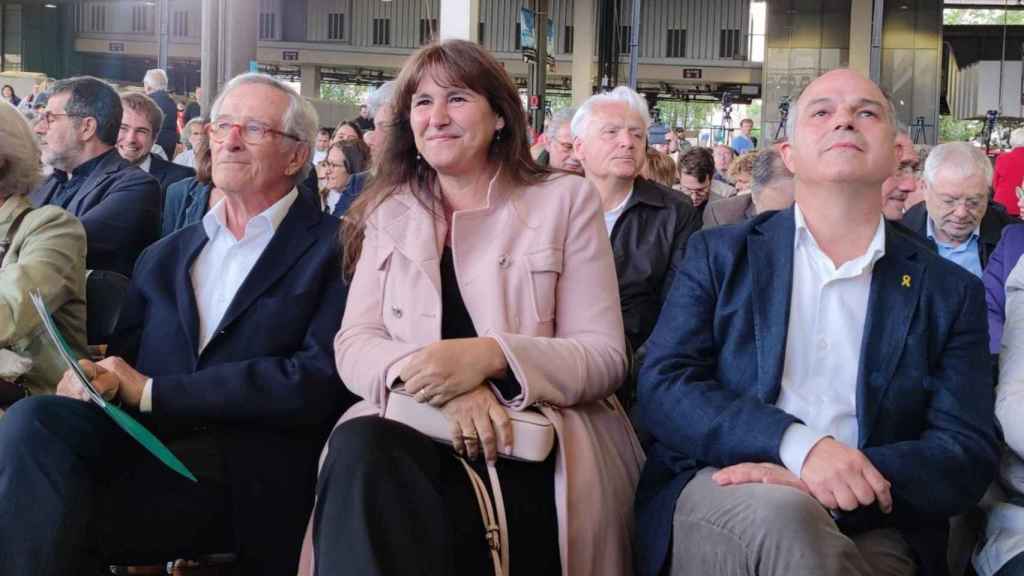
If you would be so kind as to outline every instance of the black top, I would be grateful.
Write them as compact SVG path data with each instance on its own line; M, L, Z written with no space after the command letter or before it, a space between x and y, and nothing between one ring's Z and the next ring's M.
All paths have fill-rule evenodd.
M59 190L54 194L50 203L61 207L67 209L71 202L82 185L108 155L117 153L115 149L111 149L83 163L72 170L70 180L66 172L55 169L54 173L56 177L61 183Z
M461 295L454 266L452 251L450 247L445 246L442 254L440 271L442 294L442 320L441 335L442 339L467 338L474 338L478 336L471 318ZM521 386L512 371L508 370L506 378L492 381L503 397L508 400L516 397L521 393Z

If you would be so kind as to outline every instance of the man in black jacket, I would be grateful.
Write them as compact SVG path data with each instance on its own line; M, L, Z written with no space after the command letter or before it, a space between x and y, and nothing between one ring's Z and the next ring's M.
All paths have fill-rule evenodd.
M123 114L117 144L118 151L124 159L146 171L160 182L161 199L160 206L164 206L164 198L167 189L171 184L195 175L194 169L167 161L151 152L157 134L163 121L164 114L150 97L137 92L121 95Z
M571 125L577 157L582 164L587 178L601 195L606 225L614 251L626 335L633 350L639 350L653 329L664 299L670 288L690 234L702 227L699 214L682 194L639 176L645 158L647 127L650 122L645 99L630 88L620 86L611 92L593 96L584 103L574 116Z
M87 268L114 271L130 276L136 260L143 249L158 238L160 226L160 185L153 177L124 160L115 149L122 118L121 100L116 91L103 81L90 77L76 77L57 82L34 128L39 137L43 161L54 167L54 173L29 196L34 205L57 205L67 210L80 219L87 233Z
M902 224L916 233L943 257L958 264L980 278L991 254L1000 239L1005 226L1020 222L1007 214L1003 208L989 203L989 184L992 180L992 166L981 150L962 142L953 142L936 146L928 155L922 177L925 201L914 206L903 215Z
M156 141L164 150L168 160L173 160L175 153L176 146L179 140L179 135L177 127L177 106L167 90L168 78L165 71L159 68L148 70L145 75L143 82L145 93L152 98L163 112L164 116L160 131L157 135Z

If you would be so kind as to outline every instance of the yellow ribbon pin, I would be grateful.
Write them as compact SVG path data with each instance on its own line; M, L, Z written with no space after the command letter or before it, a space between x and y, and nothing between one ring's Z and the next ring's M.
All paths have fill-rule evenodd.
M904 287L911 287L911 276L909 275L903 275L901 285Z

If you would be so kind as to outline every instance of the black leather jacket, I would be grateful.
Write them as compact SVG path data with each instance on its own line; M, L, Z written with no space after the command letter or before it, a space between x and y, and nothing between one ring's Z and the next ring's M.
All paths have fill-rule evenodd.
M614 225L610 238L613 249L626 335L632 350L639 350L652 331L685 252L686 242L693 232L700 230L702 223L700 215L684 194L639 177L635 180L633 192L624 210Z

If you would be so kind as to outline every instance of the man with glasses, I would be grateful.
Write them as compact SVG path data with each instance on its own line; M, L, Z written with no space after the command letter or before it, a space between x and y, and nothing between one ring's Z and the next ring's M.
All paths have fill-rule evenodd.
M332 344L345 307L346 291L341 275L336 220L300 198L297 186L305 177L318 123L315 110L289 86L265 75L245 74L229 82L212 108L210 129L213 177L224 196L202 219L153 245L140 257L105 361L80 363L101 393L145 421L200 480L195 484L164 467L83 398L82 390L69 372L58 385L58 396L34 397L18 402L0 421L0 564L3 575L99 574L103 565L127 562L157 563L227 551L237 555L240 574L294 574L312 501L318 454L334 421L352 401L335 371Z
M83 223L87 236L87 269L112 270L130 277L139 253L158 238L160 223L160 187L157 180L121 157L116 149L123 113L120 97L114 89L103 81L90 77L76 77L57 82L33 129L39 138L43 162L53 167L54 173L29 196L35 206L55 205L66 209Z
M716 167L713 153L707 148L700 147L690 149L681 155L677 166L678 170L679 189L690 198L693 205L703 217L705 209L709 203L736 195L732 187L714 178Z
M901 130L898 134L896 140L896 145L900 155L898 168L895 173L884 182L882 188L883 203L882 208L884 217L892 222L901 220L906 209L906 202L909 195L915 191L917 183L916 172L918 165L918 157L912 141L907 133Z
M547 162L549 167L574 173L584 175L583 168L576 156L574 150L574 143L570 123L576 111L576 108L565 108L553 114L548 127L548 133L553 135L546 143Z
M928 241L941 256L959 265L980 278L991 254L999 241L1005 226L1019 222L1010 216L999 206L990 205L989 185L992 180L992 166L981 150L965 142L953 142L935 146L928 155L922 177L925 202L917 204L905 213L902 223Z

